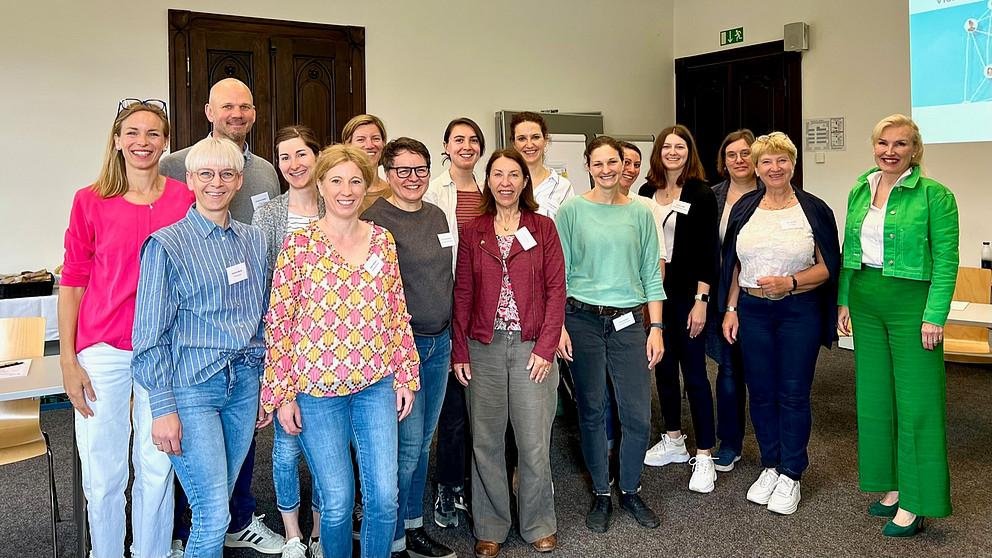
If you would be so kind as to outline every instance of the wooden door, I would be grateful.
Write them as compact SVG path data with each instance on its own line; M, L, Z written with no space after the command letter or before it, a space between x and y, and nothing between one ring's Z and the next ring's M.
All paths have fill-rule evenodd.
M793 181L795 185L802 187L801 57L799 52L784 52L782 41L758 45L676 59L676 119L693 131L708 178L712 184L723 180L716 172L716 159L719 146L726 134L740 128L749 128L757 135L779 130L789 135L800 151Z
M272 162L274 158L273 139L277 130L285 125L304 124L314 129L319 139L328 144L338 140L341 127L350 117L365 112L364 28L271 20L173 10L169 10L170 62L170 117L173 128L171 146L175 150L183 148L206 136L211 128L203 109L208 99L210 86L223 78L234 77L246 83L252 91L256 108L256 121L247 140L252 152Z

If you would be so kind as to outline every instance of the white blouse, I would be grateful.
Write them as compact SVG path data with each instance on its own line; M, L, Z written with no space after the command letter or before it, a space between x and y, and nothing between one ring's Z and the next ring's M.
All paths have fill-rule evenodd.
M656 215L660 216L662 222L662 226L661 230L664 238L663 253L667 255L666 262L671 262L672 254L674 246L675 231L675 227L678 215L673 209L674 201L670 204L664 205L658 203L654 200L658 210Z
M743 287L757 288L757 279L768 276L789 276L811 267L815 259L815 244L811 226L800 205L779 210L769 210L757 208L749 220L741 229L737 239L737 254L740 262L739 285Z
M886 205L880 208L871 203L862 225L860 236L862 251L862 263L867 266L875 268L882 268L884 263L884 223L888 199ZM881 171L877 171L867 176L872 200L874 199L882 175ZM894 185L893 189L912 173L911 167L901 175Z
M668 256L669 252L664 229L662 225L664 217L668 212L664 212L654 199L634 194L629 197L647 207L651 210L659 240L660 258L668 261Z

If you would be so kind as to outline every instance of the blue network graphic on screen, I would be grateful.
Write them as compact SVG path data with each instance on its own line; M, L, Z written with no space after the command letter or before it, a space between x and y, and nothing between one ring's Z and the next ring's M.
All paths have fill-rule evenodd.
M912 14L910 18L911 76L912 104L917 107L979 102L992 100L992 0L981 0L951 7Z

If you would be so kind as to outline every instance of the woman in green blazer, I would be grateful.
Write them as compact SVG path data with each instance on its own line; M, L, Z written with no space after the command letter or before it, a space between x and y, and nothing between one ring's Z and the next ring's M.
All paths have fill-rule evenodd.
M882 497L867 508L870 515L891 518L881 531L887 536L911 537L921 530L923 517L945 517L951 513L945 427L945 374L943 358L943 331L955 285L959 259L958 209L952 191L922 174L923 143L917 125L907 116L896 114L879 121L872 133L876 167L861 176L849 195L838 303L838 327L842 333L854 335L855 355L860 489L867 492L884 492Z

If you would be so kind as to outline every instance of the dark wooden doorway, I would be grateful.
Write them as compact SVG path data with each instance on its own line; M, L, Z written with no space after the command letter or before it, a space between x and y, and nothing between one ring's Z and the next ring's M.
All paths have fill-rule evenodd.
M676 87L676 118L693 132L709 179L713 184L723 179L716 173L716 159L719 146L726 134L740 128L749 128L757 135L779 130L789 135L800 151L793 181L796 186L802 187L801 52L784 52L782 40L747 47L675 59Z
M271 20L177 10L169 10L170 104L173 150L185 147L206 136L211 129L203 108L207 101L210 87L222 78L235 77L246 83L252 91L256 108L256 122L247 140L253 152L273 162L275 132L283 126L298 123L311 127L325 144L339 140L340 130L347 120L365 110L364 28Z

